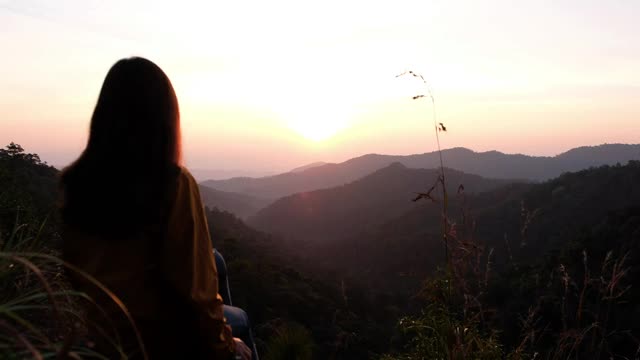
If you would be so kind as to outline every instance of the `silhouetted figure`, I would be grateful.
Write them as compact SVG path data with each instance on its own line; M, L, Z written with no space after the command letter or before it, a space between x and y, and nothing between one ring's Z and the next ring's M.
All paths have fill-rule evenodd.
M96 350L114 358L124 353L140 359L146 354L152 359L211 359L250 358L250 350L238 339L234 339L223 315L223 302L218 292L217 273L205 214L196 181L181 164L180 119L177 98L169 79L157 65L143 58L131 58L118 61L107 74L92 117L88 143L81 156L62 173L63 258L101 282L117 296L128 309L137 327L137 332L113 299L93 284L70 272L74 287L87 293L95 300L96 306L89 306L87 317L96 324L89 327L89 337L95 344ZM123 346L118 349L114 342Z

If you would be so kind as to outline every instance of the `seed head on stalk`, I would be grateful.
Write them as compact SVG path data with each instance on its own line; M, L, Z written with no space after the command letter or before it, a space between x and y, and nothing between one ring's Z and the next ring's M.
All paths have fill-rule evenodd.
M442 232L445 251L445 259L448 266L450 262L448 244L448 229L447 212L448 198L446 188L445 174L441 148L439 138L439 131L445 132L448 130L443 123L437 121L435 99L432 91L424 76L411 70L409 70L395 76L396 78L404 76L411 76L416 79L421 81L426 91L425 94L417 94L412 97L413 100L417 100L427 96L430 98L432 105L432 115L440 164L440 172L439 177L436 183L440 183L442 190L443 199L442 204L442 216L443 228ZM418 196L414 201L424 198L432 198L429 196ZM427 192L430 196L431 191Z

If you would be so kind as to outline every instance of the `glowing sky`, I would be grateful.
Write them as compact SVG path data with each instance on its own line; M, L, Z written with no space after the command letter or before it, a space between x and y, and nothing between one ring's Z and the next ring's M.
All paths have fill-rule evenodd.
M0 0L0 145L14 141L53 164L66 164L77 156L85 144L89 119L105 73L117 59L133 55L149 57L166 71L175 86L181 105L186 164L195 168L236 169L279 171L315 161L340 161L369 152L401 154L428 152L435 149L429 101L411 101L410 96L422 91L419 83L394 76L409 68L424 74L435 94L438 118L450 129L442 139L443 147L465 146L472 149L552 155L576 146L616 142L639 143L640 139L640 4L638 0L585 1L476 1L343 1L198 1Z

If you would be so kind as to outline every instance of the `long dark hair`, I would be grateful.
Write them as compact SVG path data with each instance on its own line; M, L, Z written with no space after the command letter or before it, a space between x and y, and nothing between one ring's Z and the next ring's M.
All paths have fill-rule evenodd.
M170 201L181 159L180 124L179 108L176 94L168 77L156 64L144 58L134 57L121 60L114 64L107 74L91 119L89 139L85 149L79 158L62 172L61 183L63 197L61 209L63 222L88 232L109 235L124 231L134 231L162 222Z

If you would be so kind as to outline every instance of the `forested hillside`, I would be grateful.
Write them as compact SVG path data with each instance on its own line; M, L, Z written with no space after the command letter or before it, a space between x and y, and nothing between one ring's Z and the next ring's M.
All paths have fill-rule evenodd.
M627 165L609 166L567 174L542 184L510 184L480 193L469 192L468 182L462 181L466 191L459 192L451 191L448 205L450 221L460 226L463 221L473 221L473 236L494 251L492 262L496 265L503 265L513 258L526 262L537 260L549 252L560 248L612 212L640 205L640 195L635 185L640 181L640 162L631 162ZM346 199L353 194L379 194L368 198L368 202L348 202L351 217L337 211L339 215L322 217L322 211L316 213L319 218L313 220L321 225L312 228L314 234L325 234L336 226L332 222L345 225L320 241L310 244L301 226L308 226L299 208L292 209L286 216L270 219L272 230L288 234L306 246L299 246L298 256L311 260L313 264L354 277L371 286L380 286L389 291L411 291L429 274L445 261L442 241L441 202L425 201L414 203L404 196L405 212L395 217L381 217L390 206L384 199L395 194L378 191L368 192L364 180L351 184L350 194L331 197L332 201L310 197L309 204L322 203L344 205L337 199ZM346 187L312 193L317 196L339 193ZM367 222L378 222L378 226L361 226ZM448 176L456 187L455 176ZM352 229L348 224L362 224ZM300 202L304 203L305 197L300 194ZM479 179L467 176L466 181ZM388 183L380 182L380 188Z
M40 219L49 214L55 215L54 204L57 199L57 170L40 160L37 154L26 153L20 145L12 143L0 150L0 228L5 230L13 227L17 214L27 221L34 219Z
M404 298L397 296L384 296L366 292L356 284L343 282L341 276L326 276L314 275L299 269L297 261L292 261L287 254L288 250L282 249L280 240L250 228L232 214L214 209L207 209L207 215L214 246L224 254L230 278L230 285L234 304L247 310L254 324L262 351L268 353L273 346L287 346L294 348L299 345L313 346L314 359L356 359L371 358L389 349L391 336L395 331L395 320L402 313ZM283 332L297 340L293 342L282 337ZM307 332L309 337L300 336Z
M438 178L439 170L417 169L410 169L399 163L395 163L361 179L345 185L329 189L300 193L280 199L249 219L249 223L256 228L302 242L335 242L342 239L369 232L386 222L420 206L420 204L412 201L418 192L426 192L433 186ZM508 180L486 179L478 176L447 169L449 192L455 194L461 184L469 194L490 190L509 183Z
M624 165L605 166L567 174L540 184L496 181L445 169L449 188L447 242L449 251L445 254L442 238L442 197L437 186L428 198L412 202L416 191L427 191L438 175L438 171L409 169L397 163L351 184L306 195L319 210L299 216L305 207L292 210L277 223L281 230L291 225L290 239L252 229L234 215L218 209L206 209L213 245L226 256L234 304L247 310L253 323L260 352L266 359L412 359L462 358L498 359L637 358L639 353L640 291L635 285L640 279L640 193L636 186L640 181L640 162L634 160ZM82 329L97 325L84 322L81 308L92 303L69 288L62 263L54 259L59 253L58 219L56 215L57 171L13 143L0 152L0 295L0 346L0 357L28 358L37 353L46 358L68 354L91 357L90 340L82 338ZM302 234L311 213L326 220L312 228L328 241L307 241L300 247L293 235ZM304 204L305 198L296 194L282 204ZM327 226L338 220L353 224L353 229ZM334 217L332 208L342 205L346 210Z
M536 353L543 358L633 358L638 356L639 336L636 325L640 319L640 294L634 285L640 278L640 194L636 188L640 175L640 162L633 161L625 165L607 166L568 174L539 185L515 184L480 194L458 194L449 204L450 230L448 234L449 258L445 258L440 218L441 204L427 203L388 223L365 237L355 237L336 246L332 244L315 253L327 266L338 265L334 270L352 276L370 289L394 293L417 294L416 314L400 321L400 328L407 337L400 341L408 348L395 354L393 358L438 358L448 352L458 354L459 358L473 355L482 358L531 358ZM457 326L469 328L468 336L462 337L450 333Z

